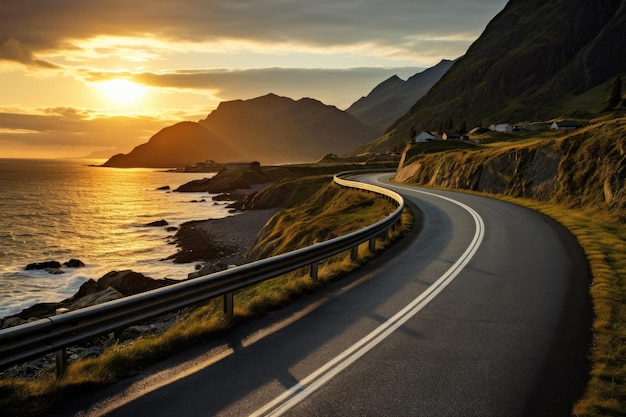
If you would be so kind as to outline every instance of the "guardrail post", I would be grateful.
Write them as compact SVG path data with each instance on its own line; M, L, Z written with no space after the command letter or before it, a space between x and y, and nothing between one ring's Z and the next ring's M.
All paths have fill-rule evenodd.
M65 375L67 368L67 351L65 347L60 350L56 352L55 358L56 368L56 378L60 378ZM57 308L54 315L58 315L66 313L70 311L68 308Z
M374 237L369 240L369 248L370 252L375 252L376 246L376 237Z
M224 313L226 317L231 318L234 316L234 294L233 292L229 292L225 294L224 295Z
M316 282L318 279L318 262L315 262L310 265L310 279L314 282Z
M351 260L355 262L358 261L358 253L359 245L358 245L351 247Z

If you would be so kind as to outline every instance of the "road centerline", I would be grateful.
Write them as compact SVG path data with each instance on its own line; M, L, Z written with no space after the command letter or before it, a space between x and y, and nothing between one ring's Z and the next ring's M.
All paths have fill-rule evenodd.
M250 415L255 417L264 416L280 416L306 398L381 342L421 310L452 282L471 260L482 243L485 232L484 221L476 211L469 206L452 198L429 192L406 187L396 186L397 188L435 197L451 202L467 211L473 219L475 224L475 232L472 240L464 252L452 266L428 288L392 317L350 347L277 397Z

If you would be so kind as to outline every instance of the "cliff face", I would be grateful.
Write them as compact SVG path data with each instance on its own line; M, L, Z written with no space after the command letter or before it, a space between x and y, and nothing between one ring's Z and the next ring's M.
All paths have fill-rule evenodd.
M506 149L461 151L441 154L419 155L409 158L398 168L395 179L399 181L445 188L461 189L535 199L563 204L573 207L595 207L613 212L623 217L626 212L626 119L622 118L592 126L563 138L526 145L510 145Z

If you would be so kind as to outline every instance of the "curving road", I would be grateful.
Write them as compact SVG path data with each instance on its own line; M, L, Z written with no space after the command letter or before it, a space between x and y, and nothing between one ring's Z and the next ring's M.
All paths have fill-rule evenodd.
M423 227L357 272L315 294L176 358L169 364L105 392L92 394L63 410L63 415L100 416L239 416L243 415L344 416L511 416L570 415L571 405L586 383L588 345L590 341L591 309L588 292L590 278L585 258L575 239L557 223L532 211L500 201L458 193L389 185L385 180L389 175L368 175L360 180L380 183L397 191L423 212Z

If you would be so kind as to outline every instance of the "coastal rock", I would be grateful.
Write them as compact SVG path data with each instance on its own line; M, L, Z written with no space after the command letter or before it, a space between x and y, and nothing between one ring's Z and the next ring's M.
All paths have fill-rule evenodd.
M80 268L85 267L85 265L81 260L75 259L71 259L68 261L63 263L63 266L70 268Z
M165 185L167 186L163 186L156 189L159 190L165 191L170 190L170 186L169 185Z
M148 227L155 227L168 226L169 224L167 221L162 219L163 220L154 221L146 224L145 226Z
M170 279L153 279L127 269L126 271L112 271L105 275L97 281L90 279L83 284L73 296L58 303L39 303L23 310L17 314L5 317L0 324L0 328L12 327L27 322L56 315L56 309L63 308L74 310L91 306L173 284L179 281Z
M101 290L110 287L115 289L125 296L128 296L155 289L170 285L177 282L176 280L168 279L159 279L159 280L144 276L143 274L135 272L131 270L127 270L123 271L111 271L97 281L98 286Z
M62 274L65 272L60 268L63 266L71 268L75 268L84 267L85 265L83 262L77 259L71 259L68 261L63 263L63 265L57 261L49 261L37 263L32 263L27 265L24 269L27 270L45 270L51 274Z
M34 263L28 264L25 268L25 270L41 270L48 269L61 268L61 263L57 261L45 261L47 262Z
M68 307L71 310L76 310L87 307L115 300L124 297L120 292L111 287L109 287L104 290L93 293L77 299L75 302L69 304Z
M63 307L63 303L39 303L23 310L19 313L15 315L9 317L17 317L25 321L29 321L30 319L47 317L55 315L57 309Z
M0 329L3 329L20 325L26 323L26 320L16 316L8 316L1 321L0 325Z
M234 200L230 193L226 192L227 193L223 193L213 196L212 199L214 201L230 201Z
M81 286L76 294L66 301L74 301L100 292L106 290L110 287L124 296L132 295L169 285L178 281L167 279L157 280L131 270L123 271L112 271L106 274L97 281L90 279Z

